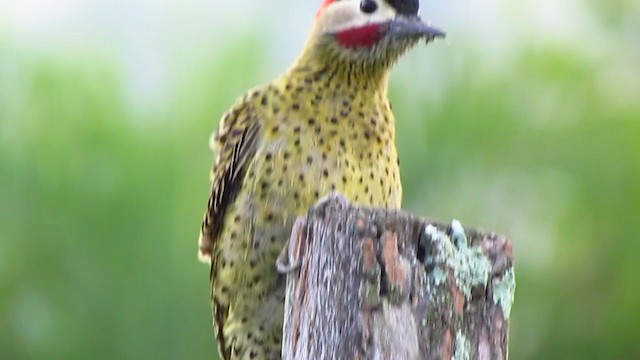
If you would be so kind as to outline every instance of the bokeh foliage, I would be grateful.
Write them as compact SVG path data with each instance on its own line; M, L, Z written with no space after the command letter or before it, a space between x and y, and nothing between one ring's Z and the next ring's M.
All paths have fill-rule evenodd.
M218 118L241 92L273 75L261 60L269 50L257 37L243 36L210 59L202 60L169 84L170 100L150 112L132 110L116 60L98 53L37 54L0 42L0 358L5 359L199 359L216 355L210 319L206 268L195 260L197 230L208 192L208 172L212 159L206 144ZM437 44L418 50L401 63L389 92L396 113L406 209L442 219L459 218L465 224L505 233L514 240L518 286L512 314L511 355L513 359L627 359L640 357L640 288L637 276L639 245L635 231L640 215L640 112L638 54L620 42L595 55L580 48L535 44L517 53L502 70L483 65L487 55L468 43ZM446 77L438 89L425 90L414 70L432 57L433 63L419 73L437 72ZM612 6L602 17L615 32L623 15Z

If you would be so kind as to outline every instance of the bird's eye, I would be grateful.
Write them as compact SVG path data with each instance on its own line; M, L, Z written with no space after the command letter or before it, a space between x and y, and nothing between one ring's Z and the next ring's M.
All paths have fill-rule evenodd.
M360 8L362 12L369 14L374 13L377 9L377 5L375 1L373 0L362 0L360 4Z

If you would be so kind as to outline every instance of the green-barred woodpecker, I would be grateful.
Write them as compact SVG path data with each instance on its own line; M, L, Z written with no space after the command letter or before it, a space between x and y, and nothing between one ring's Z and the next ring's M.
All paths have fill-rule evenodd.
M212 172L212 187L199 237L199 259L210 263L210 280L213 318L220 354L223 359L280 359L281 350L285 278L276 271L275 261L291 231L294 220L322 197L333 191L339 192L356 205L391 208L400 208L402 195L398 157L395 145L395 122L387 96L387 87L390 70L399 58L422 39L428 42L445 34L418 18L419 0L325 0L319 9L303 50L288 71L268 84L253 89L240 98L224 116L212 138L211 146L216 156Z

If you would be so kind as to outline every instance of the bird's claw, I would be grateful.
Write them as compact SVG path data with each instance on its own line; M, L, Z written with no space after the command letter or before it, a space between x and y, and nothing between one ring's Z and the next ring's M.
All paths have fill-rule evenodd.
M303 217L299 217L295 222L293 226L290 238L285 244L276 261L276 269L281 273L288 273L297 269L301 264L302 260L303 232L306 226L306 219Z
M349 202L345 196L341 193L337 191L332 191L318 200L314 206L315 209L321 209L321 213L325 212L327 207L331 205L336 206L339 208L346 208L349 206Z

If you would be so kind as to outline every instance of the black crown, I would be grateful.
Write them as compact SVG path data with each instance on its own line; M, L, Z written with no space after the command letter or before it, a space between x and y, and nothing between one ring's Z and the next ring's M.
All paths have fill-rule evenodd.
M419 5L419 0L386 0L399 14L410 16L408 15L417 15L419 9L420 3Z

